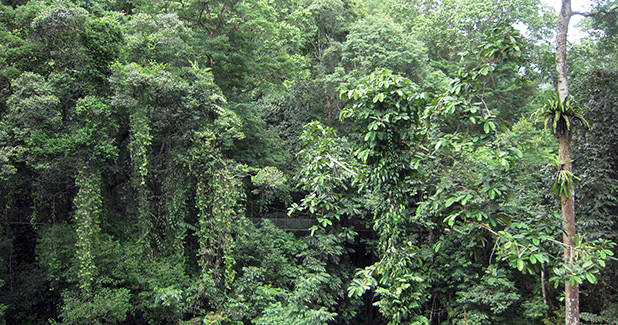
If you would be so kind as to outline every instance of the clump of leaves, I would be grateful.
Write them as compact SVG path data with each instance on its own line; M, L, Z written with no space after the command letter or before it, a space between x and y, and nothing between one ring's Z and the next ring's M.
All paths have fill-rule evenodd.
M559 93L555 91L546 96L546 103L534 114L543 118L545 129L551 122L553 134L557 136L560 134L571 131L571 126L574 121L579 121L587 128L590 126L583 116L583 107L576 102L570 95L567 95L564 100L560 100Z
M580 180L580 177L575 176L573 172L562 168L562 166L568 162L557 159L554 159L554 162L558 171L555 176L551 191L555 194L559 196L569 197L572 192L574 188L574 180Z
M611 249L615 247L615 243L600 239L592 241L585 241L582 236L577 236L574 247L571 247L572 251L572 256L570 261L564 263L554 269L555 276L552 276L549 280L553 282L555 287L567 280L571 285L582 284L585 279L592 284L596 284L598 280L595 274L600 274L602 268L606 266L606 260L615 254Z

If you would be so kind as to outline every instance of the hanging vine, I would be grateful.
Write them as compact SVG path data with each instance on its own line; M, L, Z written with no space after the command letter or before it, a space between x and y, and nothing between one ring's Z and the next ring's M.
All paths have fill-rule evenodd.
M77 227L76 231L77 237L77 251L76 256L79 262L78 279L80 289L85 293L90 294L97 270L94 260L94 251L97 237L100 230L99 224L102 208L101 185L101 176L98 172L90 170L88 167L82 167L76 180L76 185L79 189L74 201L74 205L76 210L75 217Z
M245 199L245 194L242 186L241 175L236 173L238 169L226 162L222 162L222 164L207 181L202 179L196 188L197 205L199 212L199 229L198 233L199 243L199 261L203 274L210 274L218 284L222 279L226 283L230 283L234 277L234 273L231 268L234 262L228 254L234 243L234 237L238 233L244 219L244 207L242 203Z
M152 142L150 122L147 113L147 107L137 105L130 115L130 140L129 147L133 168L133 185L137 193L138 224L142 238L147 237L152 227L152 222L150 219L150 205L149 200L150 192L146 183L146 178L148 174L148 149Z
M168 180L169 185L166 186L172 194L170 198L166 200L165 205L166 212L165 215L166 220L165 221L166 228L165 233L165 242L163 246L164 250L171 255L182 257L184 252L184 248L183 243L185 242L186 228L184 221L189 213L188 207L187 203L192 191L192 183L187 181L176 183L178 179Z

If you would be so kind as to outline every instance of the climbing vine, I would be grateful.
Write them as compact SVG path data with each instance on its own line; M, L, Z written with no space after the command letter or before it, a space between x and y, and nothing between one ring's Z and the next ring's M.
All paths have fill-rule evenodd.
M199 226L198 234L199 246L199 262L202 269L202 274L208 274L218 283L229 284L234 280L235 274L232 268L234 264L233 258L228 254L234 244L234 238L240 231L245 221L244 214L244 204L245 194L242 188L242 173L242 166L234 166L224 160L210 178L200 180L197 186L196 192Z
M74 200L74 204L76 210L75 214L77 241L76 245L77 249L76 257L79 261L78 280L80 289L84 292L90 294L96 276L97 268L94 261L94 252L99 231L99 224L102 208L101 185L101 176L98 172L90 170L88 167L83 167L80 171L76 181L78 192Z
M143 106L136 106L130 116L130 139L129 148L131 155L133 170L133 185L136 190L137 196L138 222L142 238L147 236L152 226L152 222L150 219L150 208L149 197L150 192L146 183L148 172L148 149L151 144L152 140L151 130L147 113L147 108Z
M406 229L413 225L418 226L409 205L414 194L415 190L409 186L415 171L412 161L414 146L421 142L427 131L423 118L426 113L426 96L408 79L385 70L377 70L352 90L342 90L342 96L353 101L341 113L341 118L354 118L362 139L354 153L357 158L368 166L366 174L360 176L359 188L367 192L377 200L373 207L374 219L374 227L379 237L378 246L381 259L376 263L358 272L349 289L349 296L359 296L369 289L375 289L378 298L375 304L386 317L394 324L405 322L416 324L427 323L427 318L415 310L425 302L426 277L417 272L423 263L418 253L419 248L410 241Z

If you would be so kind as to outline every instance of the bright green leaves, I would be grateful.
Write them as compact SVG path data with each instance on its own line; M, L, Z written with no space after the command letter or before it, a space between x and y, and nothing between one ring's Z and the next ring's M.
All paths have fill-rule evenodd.
M264 213L268 210L268 206L272 204L276 199L287 203L291 200L290 193L290 188L288 178L285 173L275 167L268 166L263 168L248 168L256 175L251 176L252 194L258 196L249 213L253 216Z
M377 323L385 320L395 324L428 323L527 323L518 312L539 301L538 280L528 273L555 266L555 229L545 224L548 207L544 186L552 176L545 166L547 147L545 135L525 123L512 126L535 93L544 63L528 63L527 47L511 24L526 20L529 33L539 33L543 26L533 23L536 4L529 1L404 1L294 0L124 1L116 5L80 0L75 4L36 1L0 8L0 158L3 180L3 228L17 253L41 237L36 260L46 268L55 293L21 294L19 284L37 285L16 271L17 292L24 297L52 297L51 301L65 304L44 312L58 311L64 323L122 322L149 323L207 322L272 324ZM268 224L254 228L243 216L274 218L294 198L290 217L312 218L312 235L302 239ZM613 233L611 218L615 191L610 183L589 185L598 199L589 201L592 212L610 216L581 223L603 235ZM559 280L607 281L587 263L566 268ZM614 174L610 151L586 157L606 180ZM47 233L46 224L38 224L37 237L20 232L33 209L38 216L31 219L67 230ZM5 316L16 324L27 308L12 302ZM340 116L351 121L336 130L327 126L343 105L349 103ZM375 302L384 317L364 320L362 309ZM124 13L86 12L78 7L117 8L126 5ZM590 262L601 267L611 261L606 246ZM360 81L377 67L385 67L418 83L382 70ZM353 266L372 264L350 281ZM305 123L313 118L326 122L306 125L301 140L294 142ZM343 243L358 238L359 223L363 249ZM343 83L349 86L338 101L335 88ZM556 177L568 191L570 175ZM20 272L36 280L41 272ZM83 289L93 293L92 297L77 297ZM216 83L226 88L229 104ZM609 89L603 107L613 98ZM353 258L367 252L368 260Z
M112 323L120 323L126 320L128 312L135 306L131 302L131 291L127 288L105 288L98 289L92 296L86 296L72 292L67 292L63 295L64 301L60 315L63 324L77 325L87 323L97 324ZM49 322L54 324L56 322Z
M508 206L512 189L509 168L524 156L505 136L499 138L497 123L492 118L494 114L478 96L482 78L488 77L495 67L487 63L460 72L459 78L453 81L445 92L432 103L410 82L379 69L353 89L342 91L341 95L352 101L341 113L342 118L355 118L360 137L355 156L368 167L361 189L372 191L381 202L374 209L374 227L379 237L379 251L383 259L373 265L376 284L359 272L348 293L354 296L373 288L380 298L376 305L394 322L410 322L421 316L414 309L424 299L425 277L414 273L415 267L402 267L393 259L402 259L401 253L416 257L416 249L412 249L401 239L423 233L423 226L433 229L441 223L447 231L468 232L472 224L493 227L509 223L512 207ZM487 239L480 234L474 234L470 240L484 243ZM443 241L431 244L433 253L440 252ZM416 267L423 265L426 261L419 258ZM424 184L414 178L432 181Z
M579 178L573 174L573 172L563 169L557 171L551 190L556 195L563 197L570 197L573 191L574 187L574 180L579 180Z
M374 303L392 324L403 323L426 323L426 319L417 311L426 299L425 291L428 286L425 282L425 276L416 271L423 265L423 261L417 253L418 247L405 239L409 234L408 227L417 227L409 208L410 194L415 190L408 187L413 182L411 161L416 148L428 133L427 124L428 112L426 96L410 80L399 75L393 75L390 71L378 69L359 83L357 87L351 90L342 90L340 95L352 101L341 113L341 118L353 118L361 137L354 155L368 167L359 176L359 190L378 201L372 206L374 215L374 228L378 236L378 250L381 260L359 272L351 284L348 293L352 296L357 296L372 288L380 298Z
M375 266L371 266L364 269L357 271L354 278L351 282L348 288L348 297L359 297L363 295L366 291L372 289L377 286L378 282L373 276L375 270Z
M256 175L252 176L251 181L254 185L267 188L276 188L282 186L286 181L286 177L281 171L274 167L266 167L259 170Z
M507 23L503 22L493 22L491 28L491 32L485 32L483 38L473 51L466 51L459 53L461 60L457 67L455 77L447 88L447 92L438 97L439 101L436 107L443 117L451 124L460 125L464 121L479 125L486 134L496 130L497 122L493 119L497 116L512 121L516 120L515 114L508 110L517 110L524 106L527 101L522 99L519 93L526 92L529 86L524 80L522 72L527 64L520 50L526 46L519 32Z
M409 243L398 249L393 251L380 262L357 271L348 288L348 297L359 297L369 290L374 290L380 299L373 304L390 320L389 324L398 324L404 322L412 324L426 324L427 320L424 316L417 314L416 309L422 306L426 299L424 291L428 286L426 279L426 274L421 273L419 268L421 260L417 253L418 247Z
M194 1L172 1L176 14L165 14L174 18L183 20L193 32L189 34L193 42L191 48L206 66L212 67L218 84L228 96L239 95L263 85L279 85L285 80L294 80L306 65L306 58L300 54L301 48L310 36L303 34L303 24L311 24L303 20L309 13L300 9L306 4L295 1L282 1L240 0L228 1L217 0L205 2L192 0ZM169 52L171 58L185 59L172 52ZM161 8L153 8L152 12L162 11ZM162 42L153 42L153 45L158 45Z
M449 124L456 124L469 123L473 125L481 124L485 135L492 131L496 132L496 126L492 119L494 116L493 110L488 107L480 90L482 87L484 77L496 68L493 63L484 62L483 64L473 67L467 69L463 68L458 72L458 77L452 80L445 93L438 97L435 105L435 109L445 120Z
M483 129L486 134L493 130L494 132L496 129L495 123L491 121L488 121L483 124Z
M216 118L212 126L213 131L215 131L217 135L218 145L224 150L230 150L234 145L235 141L244 139L245 137L242 131L242 122L239 116L232 110L216 106Z
M302 169L297 177L299 187L308 192L299 204L294 203L287 213L291 215L296 212L306 211L316 216L319 226L312 229L312 233L321 228L328 228L337 224L343 219L357 217L362 210L359 204L359 199L352 193L352 184L359 171L357 166L351 162L350 148L345 138L338 138L334 129L317 122L312 122L304 126L304 131L301 137L304 147L297 155L302 165Z
M429 285L427 273L422 271L424 264L418 250L420 249L410 242L406 243L401 243L400 246L391 248L390 252L378 263L375 264L375 276L378 276L378 284L375 289L375 293L380 298L373 304L378 307L381 313L389 319L389 324L399 324L403 323L418 324L428 324L428 320L418 310L427 302ZM371 271L372 266L365 269Z
M493 227L498 224L508 222L509 216L513 211L510 201L514 185L513 172L510 166L521 163L521 153L517 150L506 150L503 143L510 141L506 135L493 142L470 141L465 138L445 135L437 141L434 151L424 160L425 168L432 163L431 158L437 156L442 159L440 169L430 171L439 175L439 181L423 201L418 203L416 210L416 219L441 223L450 228L457 228L463 226L467 223L483 223ZM497 144L503 145L499 150ZM481 148L479 144L486 144Z
M406 155L405 151L410 150L410 146L424 135L422 120L425 115L425 105L426 95L419 91L418 87L408 79L398 75L394 75L386 70L377 70L352 90L341 90L341 96L355 101L343 109L340 115L342 119L353 117L356 119L366 145L357 150L357 155L363 162L368 163L370 158L374 164L388 155Z
M514 281L508 276L508 272L504 269L500 268L496 265L490 265L485 270L484 274L480 275L480 280L473 285L457 292L457 301L461 304L470 306L470 304L488 307L494 315L498 315L502 314L508 310L510 306L518 302L521 298ZM472 309L469 314L464 316L460 315L455 316L459 320L464 320L464 325L466 319L470 320L475 319L479 321L487 317L481 311L484 309ZM486 322L479 322L480 325Z
M342 110L340 115L342 119L353 118L363 140L353 154L372 169L367 175L368 179L364 181L362 186L369 188L377 187L388 196L402 195L405 190L403 180L410 169L410 160L415 146L427 133L426 125L423 121L427 114L426 107L426 95L418 90L417 86L408 79L385 70L376 70L355 88L351 90L342 90L341 95L353 101ZM395 200L391 204L400 204Z

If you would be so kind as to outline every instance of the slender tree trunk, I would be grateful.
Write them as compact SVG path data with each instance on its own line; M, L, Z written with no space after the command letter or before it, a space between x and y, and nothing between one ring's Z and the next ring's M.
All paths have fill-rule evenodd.
M569 94L568 85L566 54L568 25L572 14L571 7L571 0L562 0L562 5L557 25L556 54L556 67L558 75L557 82L557 88L560 100L564 101ZM563 221L563 243L565 244L564 253L564 263L571 263L576 232L575 227L574 194L573 189L569 194L569 196L561 195L561 210ZM565 283L565 325L577 325L580 323L579 310L579 291L578 284L571 285L567 280ZM557 134L559 147L559 159L562 170L572 171L571 154L571 134L570 130L564 129Z
M546 307L545 317L548 318L548 309L549 311L548 304L546 291L545 284L545 267L543 263L541 263L541 286L542 292L543 302Z

